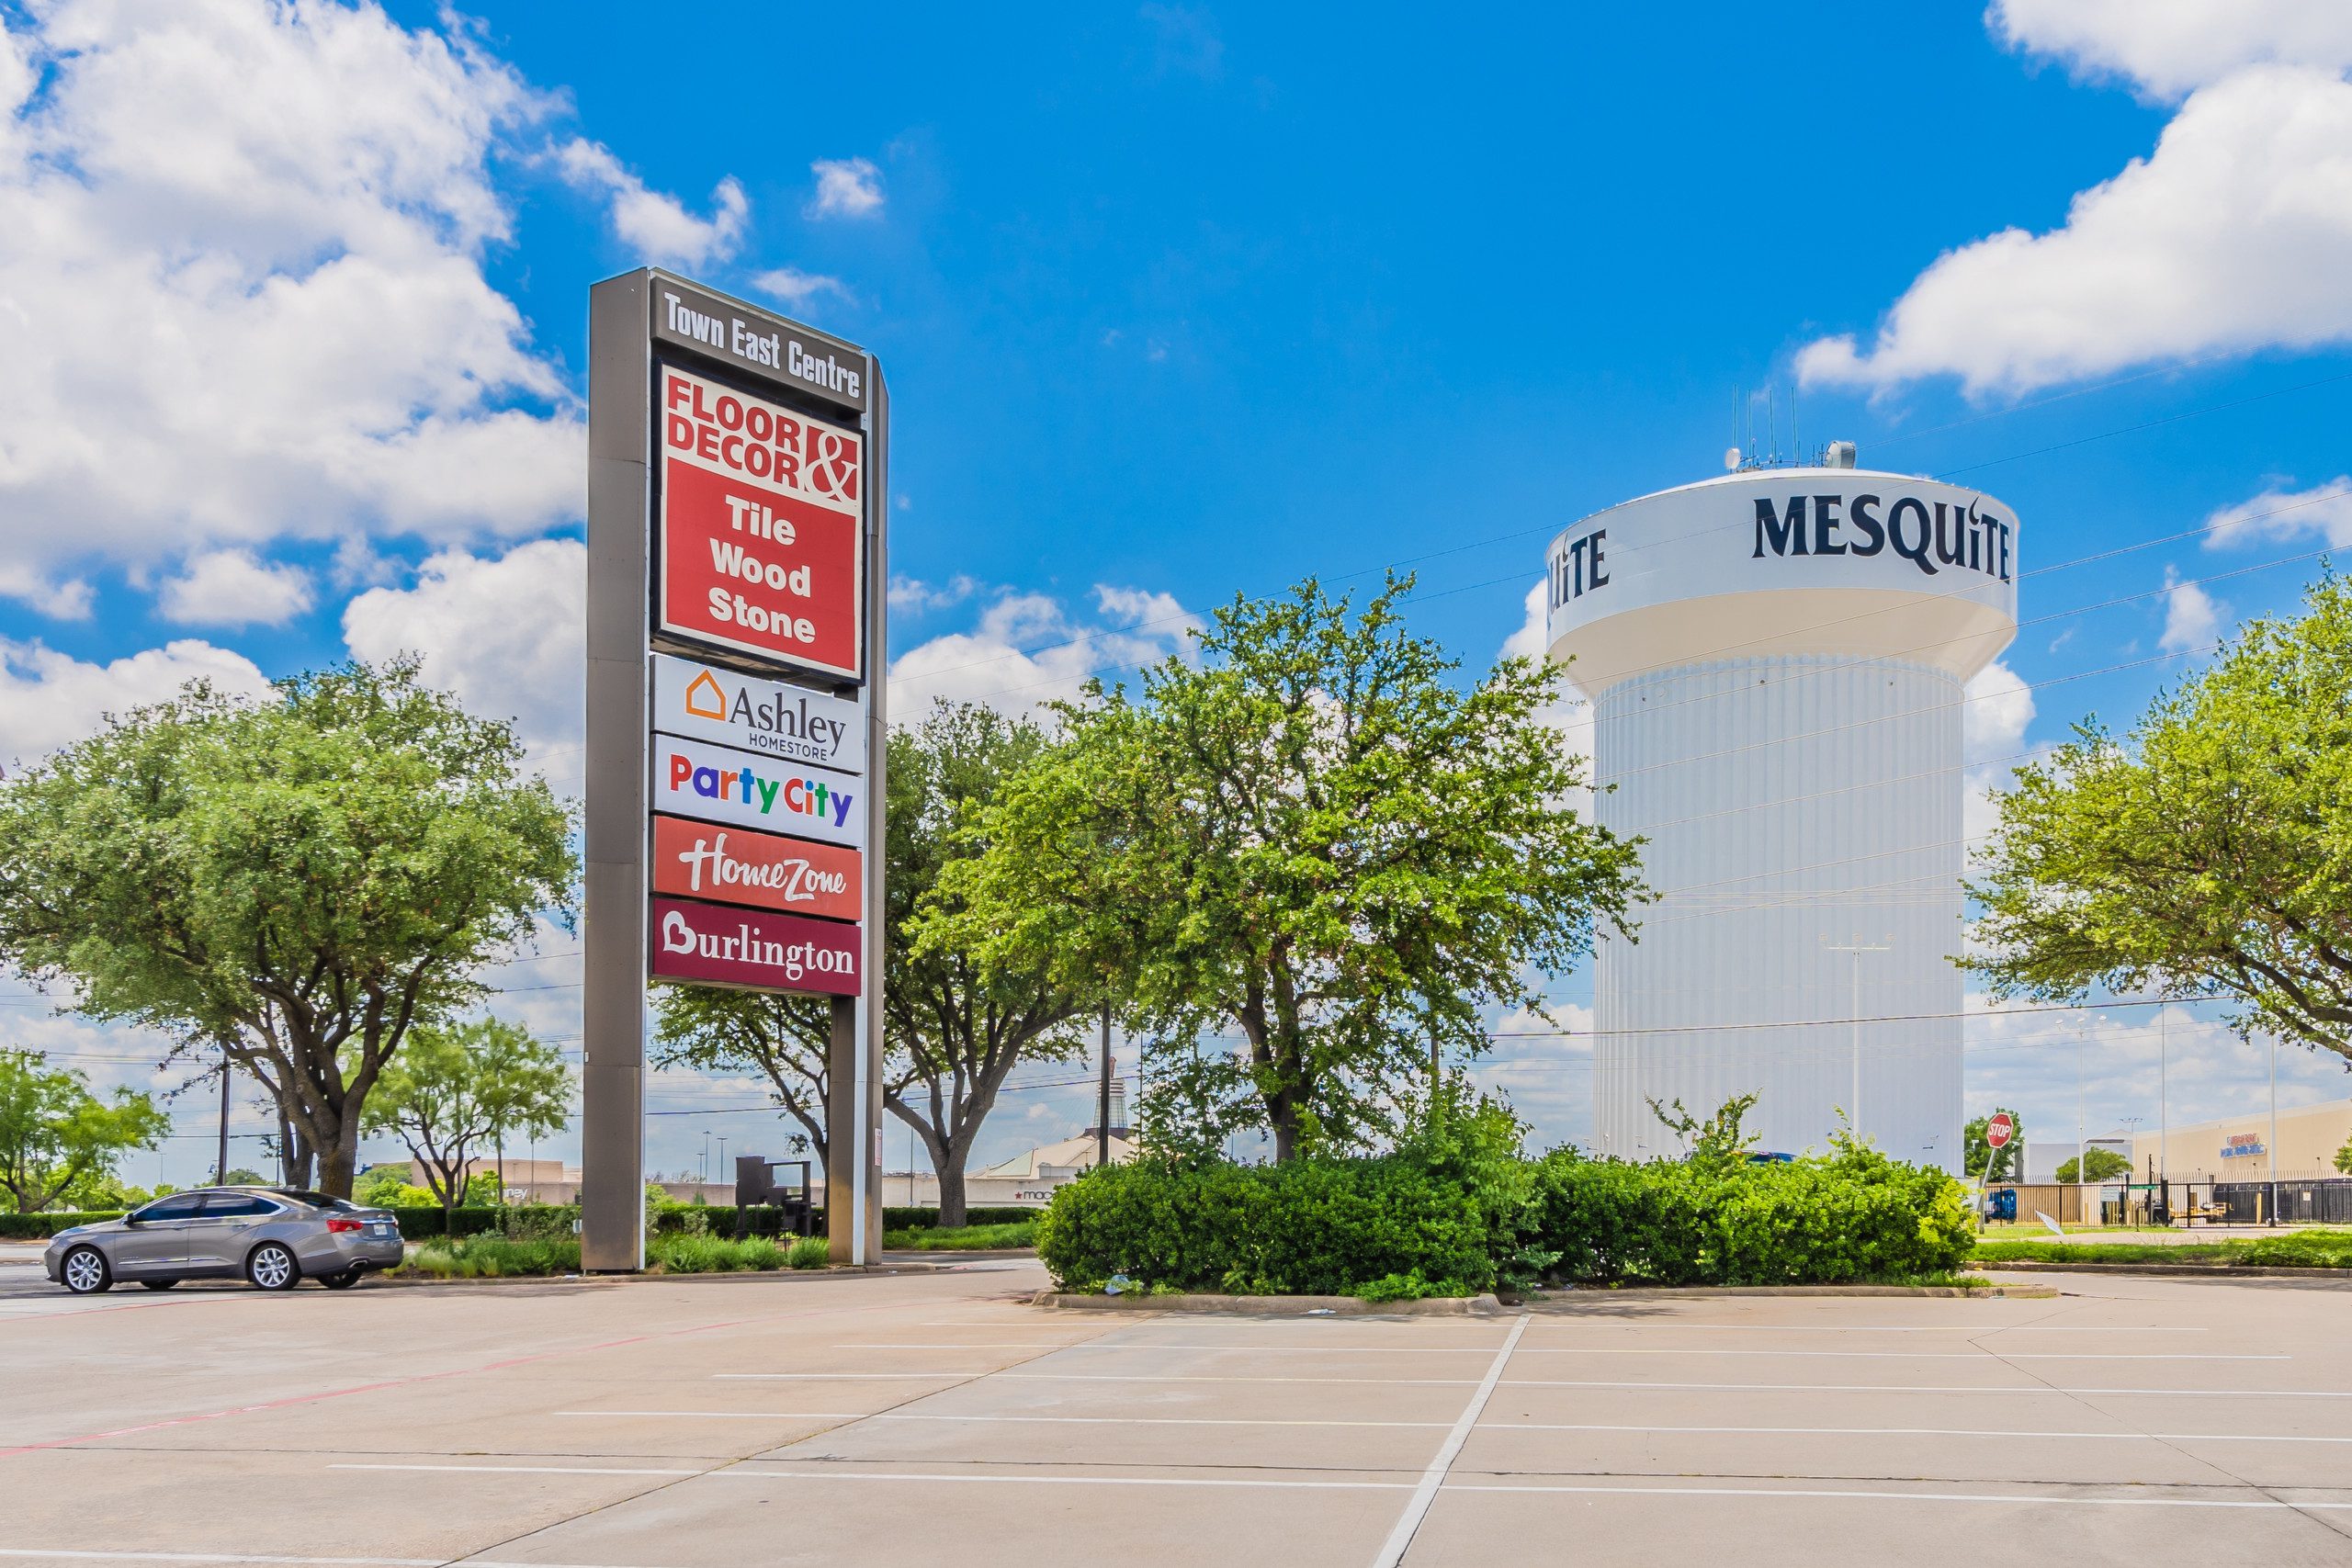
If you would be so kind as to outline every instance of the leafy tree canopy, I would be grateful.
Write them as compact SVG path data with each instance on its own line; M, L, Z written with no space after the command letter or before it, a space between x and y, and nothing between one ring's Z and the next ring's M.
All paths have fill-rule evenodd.
M2105 1181L2130 1175L2132 1168L2129 1157L2113 1150L2093 1147L2083 1151L2079 1156L2064 1161L2055 1168L2054 1179L2060 1184Z
M2352 591L2332 574L2310 588L2301 616L2250 622L2207 669L2160 698L2124 739L2088 721L2047 761L2017 769L1973 894L1984 908L1974 931L1984 955L1966 960L2002 998L2080 999L2094 988L2237 998L2233 1025L2243 1032L2262 1029L2352 1060Z
M509 1136L545 1135L565 1125L573 1098L570 1073L555 1047L539 1042L521 1028L494 1017L451 1026L420 1025L399 1055L382 1072L363 1117L366 1130L400 1134L424 1169L429 1186L446 1211L466 1202L480 1181L492 1202L501 1197L497 1175L487 1171L466 1177L469 1161Z
M1597 920L1621 926L1637 897L1636 846L1580 818L1569 802L1584 775L1540 715L1557 696L1558 670L1513 658L1465 689L1438 645L1408 634L1397 614L1411 580L1393 580L1359 612L1310 580L1283 596L1229 604L1199 637L1200 662L1178 657L1145 672L1139 697L1093 684L1081 701L1056 705L1066 739L1006 785L970 829L984 851L942 870L942 907L925 938L1082 996L1116 997L1154 1036L1148 1053L1163 1090L1190 1098L1195 1121L1246 1121L1271 1131L1282 1159L1310 1140L1359 1147L1392 1132L1401 1087L1425 1075L1431 1032L1473 1055L1486 1047L1480 1010L1499 1000L1546 1016L1538 975L1567 967L1590 950ZM1247 1057L1197 1050L1206 1035L1240 1034Z
M34 979L73 986L85 1012L155 1026L192 1047L218 1044L275 1095L298 1142L297 1179L315 1153L326 1191L349 1191L365 1099L416 1021L456 1014L484 993L476 971L532 934L543 911L568 920L575 870L568 812L540 778L521 776L522 751L507 724L471 717L451 697L421 685L413 659L378 666L356 664L281 682L264 701L232 699L198 681L170 701L108 720L99 733L38 763L0 792L0 953Z
M2018 1180L2022 1171L2022 1122L2012 1108L1999 1108L2010 1115L2016 1131L2009 1142L1997 1151L1991 1149L1986 1136L1991 1113L1970 1120L1964 1126L1964 1175L1986 1183Z
M169 1118L146 1093L119 1089L109 1103L92 1094L78 1070L49 1067L41 1053L23 1050L0 1050L0 1178L20 1213L40 1211L79 1183L110 1176L120 1158L131 1151L155 1148L168 1131Z

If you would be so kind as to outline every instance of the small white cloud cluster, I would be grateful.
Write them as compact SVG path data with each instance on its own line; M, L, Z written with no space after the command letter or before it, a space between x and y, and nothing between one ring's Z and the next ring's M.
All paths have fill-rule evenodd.
M1941 255L1896 302L1867 347L1849 334L1820 339L1800 352L1797 368L1808 383L1883 389L1927 377L1955 375L1970 393L2013 393L2143 364L2280 346L2301 349L2352 341L2352 7L2334 0L1996 0L1989 20L2007 44L2098 77L2119 77L2179 108L2151 153L2075 198L2064 225L2041 234L2011 228Z
M1046 702L1075 697L1089 676L1130 680L1141 667L1190 653L1201 621L1168 593L1101 584L1093 588L1097 621L1091 624L1072 615L1059 601L1046 594L1003 592L983 607L973 630L933 637L891 661L888 699L894 722L913 722L939 700L979 703L1011 714L1032 713Z

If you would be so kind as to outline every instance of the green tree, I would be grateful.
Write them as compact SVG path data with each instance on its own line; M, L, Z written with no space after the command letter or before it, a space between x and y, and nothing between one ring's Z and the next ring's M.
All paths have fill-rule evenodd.
M1427 1076L1431 1034L1474 1056L1486 1047L1480 1010L1498 1001L1547 1017L1538 974L1565 968L1590 951L1597 920L1627 929L1626 910L1640 896L1635 845L1582 818L1569 803L1584 775L1540 715L1558 696L1558 669L1511 658L1465 690L1440 648L1404 630L1396 609L1409 581L1393 581L1358 613L1311 580L1279 598L1229 604L1198 639L1203 663L1177 657L1144 673L1140 697L1093 684L1082 701L1057 705L1065 738L977 816L981 853L943 868L941 906L925 937L996 964L1043 976L1074 996L1115 996L1152 1034L1147 1058L1204 1121L1243 1117L1272 1133L1280 1160L1309 1142L1362 1146L1397 1130L1393 1107ZM1239 1033L1247 1056L1197 1050L1204 1036Z
M2347 1137L2346 1142L2335 1153L2333 1164L2338 1171L2346 1175L2352 1175L2352 1137Z
M2082 1169L2078 1170L2077 1158L2071 1158L2057 1166L2053 1179L2063 1186L2079 1182L2099 1182L2130 1175L2132 1168L2131 1158L2112 1150L2092 1146L2078 1156Z
M656 990L654 1065L719 1073L752 1071L765 1078L774 1100L801 1126L820 1172L828 1156L824 1116L830 1043L830 1005L825 998L673 984Z
M921 1137L939 1181L939 1225L952 1227L965 1223L967 1168L972 1148L1008 1075L1020 1061L1066 1059L1084 1050L1084 1037L1071 1023L1087 995L1054 977L1052 965L1033 959L985 962L970 936L962 892L945 874L986 852L986 811L1012 779L1047 758L1047 739L1035 720L1008 718L982 705L939 702L922 722L890 737L887 800L888 854L884 900L893 941L885 1009L890 1058L883 1097L889 1111ZM935 920L940 934L927 942L908 940L917 916Z
M888 750L885 861L885 1106L921 1137L940 1183L940 1224L960 1225L967 1211L966 1175L972 1149L1007 1076L1020 1061L1064 1057L1083 1048L1083 1037L1069 1025L1082 1000L1053 984L1036 964L983 963L952 933L918 945L912 929L925 912L951 918L961 909L954 893L940 889L944 868L981 852L985 837L967 829L1008 778L1045 754L1047 739L1035 721L1007 718L984 705L941 703L921 723L892 733ZM821 1162L827 1147L823 1111L830 1039L830 1010L825 999L676 986L657 1000L657 1062L711 1070L752 1070L765 1077L777 1102L800 1123Z
M466 1172L470 1158L509 1134L545 1134L562 1127L571 1111L572 1082L559 1052L514 1024L492 1017L448 1027L424 1025L415 1029L401 1054L383 1069L363 1115L366 1131L400 1135L424 1168L429 1188L447 1213L467 1201L472 1190ZM491 1195L502 1192L498 1176L481 1171Z
M2300 617L2250 622L2209 666L2159 698L2123 740L2089 720L2047 761L2016 769L1973 894L1984 908L1974 932L1983 954L1966 961L2000 998L2076 1001L2096 988L2237 999L2233 1023L2243 1034L2264 1029L2352 1060L2352 591L2331 574L2310 588Z
M1987 1138L1990 1113L1971 1120L1964 1125L1964 1176L1989 1184L2018 1179L2022 1170L2022 1121L2012 1108L1997 1108L2011 1116L2014 1131L2010 1141L1997 1151L1990 1149Z
M84 1179L109 1176L121 1156L131 1151L155 1148L169 1129L169 1118L146 1093L118 1089L110 1104L93 1095L78 1070L49 1068L40 1052L0 1049L0 1185L6 1186L19 1213L40 1212Z
M417 1021L453 1014L486 993L477 972L529 936L545 912L569 922L574 869L568 812L540 778L521 776L522 752L508 724L470 717L452 698L419 684L413 660L356 665L280 682L266 700L237 700L195 682L171 701L109 720L99 733L30 767L0 795L0 953L34 979L74 986L85 1013L154 1026L179 1038L183 1051L217 1045L272 1093L296 1142L291 1177L338 1194L348 1194L367 1097Z

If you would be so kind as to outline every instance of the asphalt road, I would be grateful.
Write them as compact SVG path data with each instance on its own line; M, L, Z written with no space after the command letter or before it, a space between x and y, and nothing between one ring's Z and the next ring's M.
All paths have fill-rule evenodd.
M0 1561L33 1563L735 1568L771 1563L1367 1565L1519 1562L2236 1564L2352 1564L2352 1290L2301 1281L2052 1277L2071 1293L2056 1301L1772 1298L1600 1299L1493 1319L1117 1316L1030 1308L1034 1264L986 1262L910 1274L310 1289L277 1297L225 1286L73 1299L0 1264Z

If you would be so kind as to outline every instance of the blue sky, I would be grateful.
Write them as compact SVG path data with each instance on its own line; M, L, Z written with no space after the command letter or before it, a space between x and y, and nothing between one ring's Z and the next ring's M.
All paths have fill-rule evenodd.
M1865 465L1965 478L2020 514L2025 628L1972 714L1972 789L2089 712L2126 719L2244 616L2289 608L2324 547L2352 542L2344 431L2352 404L2352 28L2331 4L2008 0L2005 6L1556 7L1488 13L1189 6L899 9L862 17L762 6L501 7L454 19L429 6L67 4L0 4L0 757L31 758L194 672L245 682L407 647L477 707L514 715L559 784L578 787L580 422L587 284L655 259L874 346L894 390L895 701L956 695L1018 705L1165 654L1209 605L1316 572L1362 584L1400 561L1422 574L1411 620L1479 670L1523 626L1545 539L1585 511L1718 470L1741 395L1753 425L1858 441ZM2074 1121L2074 1051L2040 1021L1992 1019L1972 1034L1971 1098ZM2154 1047L2140 1012L2096 1017L2090 1119L2152 1114ZM2182 1016L2174 1119L2247 1104L2260 1055ZM1552 1138L1585 1131L1577 1046L1513 1050L1496 1074ZM96 1075L147 1082L137 1038L49 1015L17 988L0 1019ZM502 976L502 1008L576 1036L575 968L561 937ZM1068 1090L1015 1096L984 1155L1069 1133L1085 1111ZM664 1081L666 1110L745 1103L740 1088ZM692 1162L701 1122L658 1123L655 1164ZM2292 1099L2345 1093L2340 1070L2292 1060Z

